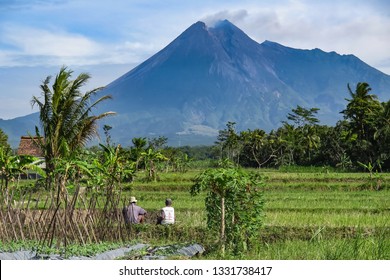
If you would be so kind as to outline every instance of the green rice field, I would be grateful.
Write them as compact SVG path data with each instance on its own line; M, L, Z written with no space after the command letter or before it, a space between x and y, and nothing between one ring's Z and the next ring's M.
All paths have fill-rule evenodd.
M294 172L271 170L253 170L262 174L265 181L264 193L265 205L264 225L259 235L258 244L238 258L251 259L390 259L390 173L381 174L379 178L373 178L367 173L305 172ZM198 172L193 171L182 174L170 173L161 174L160 181L155 183L148 183L134 182L132 188L126 195L136 195L139 205L152 212L162 207L166 197L173 198L177 221L176 228L180 234L188 230L188 235L200 242L204 242L206 246L212 242L207 239L212 237L195 232L207 232L206 225L206 215L204 203L205 194L193 197L188 193L194 177ZM206 255L202 258L218 258L218 255Z
M390 173L373 174L365 173L340 173L321 168L313 169L302 168L297 170L254 169L249 171L260 173L264 181L262 189L264 200L264 211L263 224L253 244L244 252L237 253L227 252L222 256L216 248L217 235L208 231L206 219L205 192L193 197L189 194L194 179L202 170L191 170L185 173L160 172L157 182L147 182L145 173L139 172L133 183L124 184L119 209L129 201L130 196L136 196L139 205L148 211L146 223L138 228L136 234L128 237L125 243L147 243L153 246L196 243L203 245L207 251L196 258L203 259L260 259L283 260L386 260L390 259ZM172 198L176 216L176 223L168 228L157 226L155 220L157 211L163 207L167 197ZM39 209L44 211L46 208L43 202L47 192L42 190L34 194ZM90 244L92 248L107 247L97 244ZM76 208L85 209L86 204L79 204ZM0 248L7 249L5 244L0 244ZM79 251L86 250L80 247ZM133 255L127 258L134 259Z

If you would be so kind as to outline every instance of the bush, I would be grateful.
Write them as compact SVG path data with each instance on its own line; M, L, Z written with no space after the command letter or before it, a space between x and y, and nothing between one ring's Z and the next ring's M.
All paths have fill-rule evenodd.
M191 194L195 195L204 190L208 192L205 201L207 216L207 224L209 229L216 233L219 233L219 241L222 255L226 248L237 254L248 249L254 237L258 236L263 217L263 196L261 187L263 186L262 180L259 174L252 173L248 173L238 168L231 167L227 168L208 169L197 176L194 180L194 184L191 188Z

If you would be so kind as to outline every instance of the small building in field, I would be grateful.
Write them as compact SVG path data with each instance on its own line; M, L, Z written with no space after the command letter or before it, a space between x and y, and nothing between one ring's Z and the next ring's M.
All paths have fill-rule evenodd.
M37 144L40 139L36 136L22 136L20 140L19 147L18 145L17 155L28 155L44 159L44 154L39 145Z
M37 157L36 165L41 168L44 169L46 166L44 158L44 153L38 144L38 141L40 141L40 138L36 136L22 136L20 140L19 145L17 151L17 155L21 156L26 155ZM38 176L35 172L33 173L29 173L27 174L27 178L37 178ZM41 139L43 139L42 136Z

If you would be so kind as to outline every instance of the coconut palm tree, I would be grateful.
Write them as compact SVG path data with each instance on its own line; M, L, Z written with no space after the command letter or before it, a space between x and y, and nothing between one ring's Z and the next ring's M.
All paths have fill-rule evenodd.
M390 100L382 103L383 111L379 118L378 119L378 123L377 128L374 134L374 138L377 143L378 148L379 152L379 160L386 162L387 160L387 164L389 167L390 163L390 144L389 146L390 140Z
M50 87L51 76L47 77L41 86L42 94L40 98L33 95L31 102L32 106L38 106L39 110L40 121L42 128L42 134L37 126L36 131L38 142L44 153L46 164L46 170L48 187L51 188L51 176L56 167L56 160L69 158L76 153L90 140L94 137L98 135L97 128L97 121L110 115L114 114L114 112L107 112L97 115L92 115L92 110L103 101L111 98L108 94L99 98L95 97L97 93L101 88L94 89L83 94L80 89L90 78L90 74L82 73L73 80L71 78L73 71L69 70L65 67L62 67L57 75L51 88Z
M133 159L136 163L136 168L138 171L138 166L141 159L141 153L145 151L147 143L147 142L146 138L142 137L144 138L138 137L140 138L134 138L132 139L133 147L131 150L131 152Z
M377 115L381 108L380 104L376 95L370 94L371 88L368 83L363 82L357 84L355 92L352 91L348 83L348 89L351 99L346 99L348 102L346 109L341 112L344 116L345 119L349 120L351 129L351 133L352 132L357 134L358 139L363 140L367 140L370 128L374 127L373 123L376 121Z
M350 99L346 99L348 102L346 109L341 112L344 116L344 118L347 122L348 139L351 144L352 161L359 161L364 163L375 162L378 155L378 148L374 137L381 119L381 116L383 112L383 108L376 95L370 93L371 89L368 83L363 82L357 84L355 92L352 91L349 85L348 86L349 93L351 97Z

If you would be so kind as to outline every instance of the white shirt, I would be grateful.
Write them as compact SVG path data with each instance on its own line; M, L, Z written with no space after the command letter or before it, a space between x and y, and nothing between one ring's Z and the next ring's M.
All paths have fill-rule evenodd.
M164 218L161 222L161 224L174 224L175 220L174 209L173 207L165 207L161 209L164 213Z

